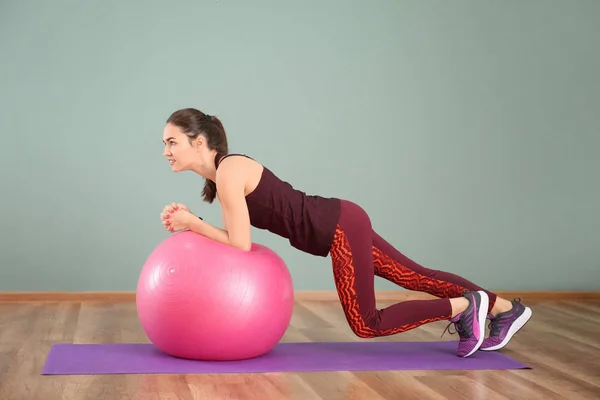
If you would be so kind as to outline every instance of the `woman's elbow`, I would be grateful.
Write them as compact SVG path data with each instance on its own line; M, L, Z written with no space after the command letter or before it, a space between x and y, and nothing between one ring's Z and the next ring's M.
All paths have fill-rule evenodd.
M252 247L252 244L250 243L245 243L243 244L237 247L237 248L243 251L250 251Z
M241 248L241 250L246 251L250 251L252 247L252 243L246 243L248 244L244 244Z
M250 241L236 241L234 242L230 242L230 245L235 248L244 251L250 251L252 247L252 242Z

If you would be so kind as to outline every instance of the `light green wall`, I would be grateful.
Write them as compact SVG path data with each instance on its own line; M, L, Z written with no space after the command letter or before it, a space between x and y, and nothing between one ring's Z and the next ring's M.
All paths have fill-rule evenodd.
M201 203L202 180L190 173L172 174L162 154L161 134L165 118L178 107L196 107L221 117L229 133L232 151L249 154L304 191L353 199L370 211L375 228L407 255L427 266L460 274L494 290L600 290L600 178L600 51L600 1L560 1L538 0L491 2L469 1L177 1L0 1L0 132L2 136L2 225L0 245L0 291L46 291L133 290L146 256L167 236L158 218L165 203L184 202L211 223L220 224L219 208ZM272 247L287 261L298 290L333 289L330 260L307 256L289 247L284 240L256 230L254 240ZM388 289L395 286L377 279L377 288Z

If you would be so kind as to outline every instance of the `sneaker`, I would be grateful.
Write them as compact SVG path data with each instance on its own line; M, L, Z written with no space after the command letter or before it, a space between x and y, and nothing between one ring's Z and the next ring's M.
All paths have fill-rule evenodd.
M524 306L520 303L520 299L516 299L512 301L513 306L511 310L499 314L495 317L489 315L490 323L490 332L489 337L485 339L480 349L486 351L491 351L498 350L506 346L513 336L528 322L532 315L532 310L528 307Z
M453 323L460 338L457 350L457 355L461 357L468 357L478 350L484 341L485 333L485 320L488 312L489 302L489 296L483 291L465 293L463 296L469 300L470 304L464 312L458 314L450 320L450 323L444 332L448 329L449 326Z

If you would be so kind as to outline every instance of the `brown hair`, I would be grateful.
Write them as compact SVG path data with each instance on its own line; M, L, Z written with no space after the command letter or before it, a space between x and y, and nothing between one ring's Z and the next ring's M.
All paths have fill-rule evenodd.
M203 135L207 140L207 145L209 149L214 150L221 154L228 154L228 145L226 133L221 122L217 117L206 114L196 109L190 108L186 108L175 111L167 120L167 123L178 127L188 136L190 143L200 135ZM212 203L216 195L216 183L206 178L205 185L202 194L205 202Z

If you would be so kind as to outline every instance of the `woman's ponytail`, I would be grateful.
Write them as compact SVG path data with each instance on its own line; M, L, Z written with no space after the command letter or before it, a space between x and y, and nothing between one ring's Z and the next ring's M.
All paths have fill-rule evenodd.
M203 195L203 199L205 202L212 203L214 200L216 196L216 183L210 180L206 179L202 194Z

